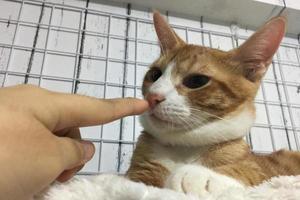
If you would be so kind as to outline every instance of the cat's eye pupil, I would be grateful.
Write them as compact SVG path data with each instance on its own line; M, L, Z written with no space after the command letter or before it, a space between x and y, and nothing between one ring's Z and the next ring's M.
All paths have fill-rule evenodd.
M183 82L183 85L191 89L194 89L199 88L205 85L209 82L210 78L204 75L203 75L193 74L195 75L190 75L184 78L182 84Z
M159 79L162 74L162 71L160 69L156 68L153 68L149 70L147 74L147 79L150 81L154 82Z

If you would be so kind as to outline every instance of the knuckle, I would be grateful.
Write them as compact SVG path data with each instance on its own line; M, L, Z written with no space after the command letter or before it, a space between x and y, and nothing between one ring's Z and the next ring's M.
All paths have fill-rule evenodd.
M49 151L47 151L48 153L47 159L46 163L51 163L48 170L47 170L50 175L51 173L51 176L56 176L64 170L65 166L65 159L63 154L64 152L61 147L62 147L61 143L53 137L50 138L52 139L48 139L47 145L48 149L52 149Z
M32 90L41 89L39 87L31 84L24 84L17 86L22 89L28 90Z
M17 90L18 89L22 91L22 93L25 93L25 95L28 95L29 98L31 95L40 95L45 94L43 93L47 91L48 90L39 87L39 86L34 85L30 84L23 84L19 86L17 86Z
M133 100L135 98L129 98L131 99L126 99L128 100L126 104L127 104L128 110L129 111L128 114L132 114L135 113L135 106Z
M131 97L127 97L124 99L131 101L135 99L136 98Z
M61 159L65 159L69 156L71 156L76 160L80 160L84 157L84 153L79 143L73 139L66 137L67 138L63 138L65 142L64 147L61 148L61 155L63 155L63 158Z
M72 149L73 153L74 151L74 156L75 160L79 160L83 159L83 152L78 144L73 140L72 145L73 148Z
M64 162L64 160L59 156L56 157L60 159L53 159L53 161L51 163L51 169L53 169L48 171L52 171L52 173L57 174L63 171L65 167Z
M24 84L24 85L23 87L27 90L35 93L42 94L47 93L51 93L51 91L45 89L35 85L31 84Z

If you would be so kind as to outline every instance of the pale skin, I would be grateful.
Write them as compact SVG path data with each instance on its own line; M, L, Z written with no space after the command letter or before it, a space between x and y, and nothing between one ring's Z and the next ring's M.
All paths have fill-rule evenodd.
M104 124L125 116L141 114L148 109L148 105L147 101L131 98L106 100L87 97L53 92L33 86L27 85L9 87L0 89L0 168L1 175L0 182L0 199L30 199L34 195L38 193L56 180L63 182L69 180L88 161L92 158L95 150L92 143L80 139L79 127L94 125Z

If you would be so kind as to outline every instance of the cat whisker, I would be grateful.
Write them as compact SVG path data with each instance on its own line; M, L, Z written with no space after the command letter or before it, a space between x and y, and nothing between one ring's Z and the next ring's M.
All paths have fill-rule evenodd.
M193 107L189 107L191 110L197 113L199 113L213 117L217 119L222 120L231 124L232 124L232 122L228 120L218 116L205 111L201 110L198 108Z
M175 114L180 120L181 121L183 122L183 128L186 130L192 129L193 128L189 122L188 124L188 121L179 115L175 113Z

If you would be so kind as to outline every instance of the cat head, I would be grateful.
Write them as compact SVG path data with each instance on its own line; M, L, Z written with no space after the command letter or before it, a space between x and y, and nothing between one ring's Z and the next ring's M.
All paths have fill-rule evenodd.
M218 143L243 137L249 130L255 119L255 111L254 100L261 81L285 33L286 18L281 16L273 18L263 26L245 42L239 47L228 52L210 48L188 44L179 38L162 16L155 11L153 16L155 29L161 46L161 55L151 66L144 79L142 90L144 96L148 101L151 107L150 111L141 117L141 122L147 132L163 143L175 145L204 145Z

